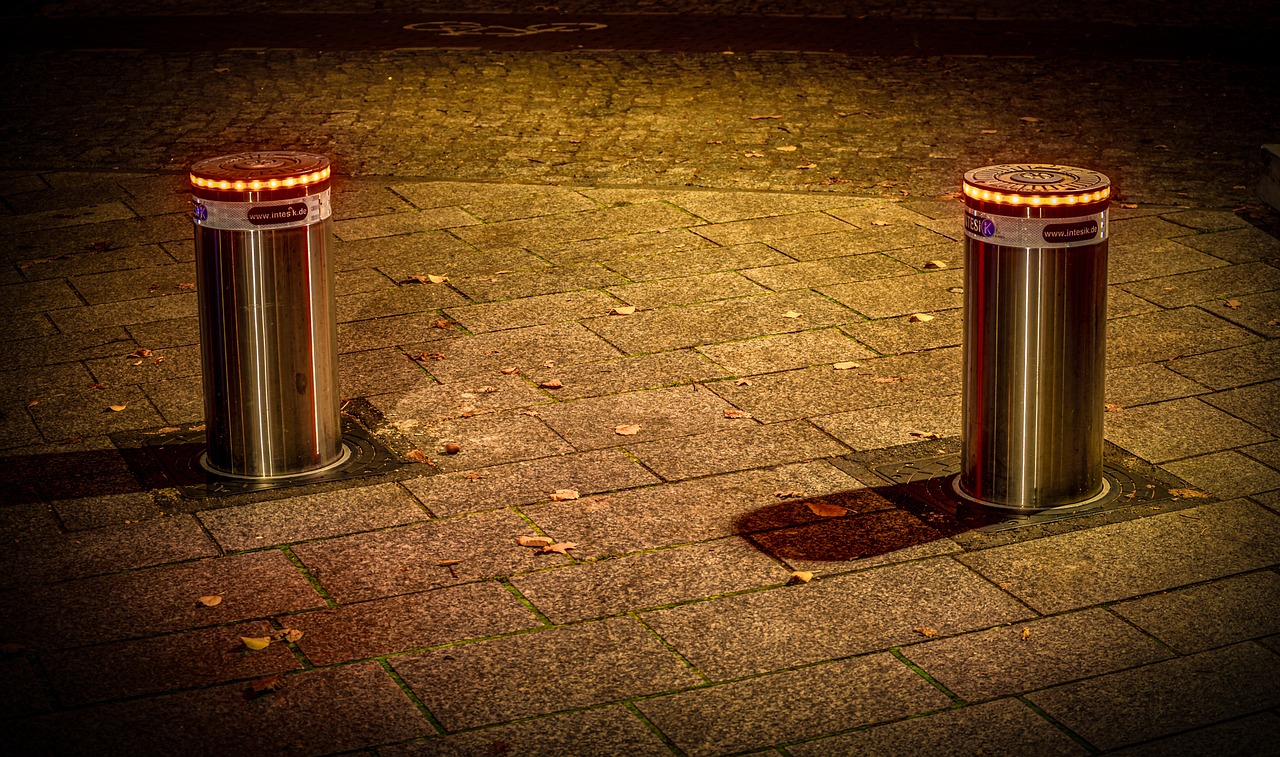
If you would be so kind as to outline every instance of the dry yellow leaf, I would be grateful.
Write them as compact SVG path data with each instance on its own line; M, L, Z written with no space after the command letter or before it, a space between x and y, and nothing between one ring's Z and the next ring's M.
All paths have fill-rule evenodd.
M817 168L817 163L809 163L805 164L796 165L795 168L799 170L807 170Z
M848 510L840 506L827 503L817 502L809 502L807 505L808 509L816 515L824 517L839 517L847 514Z
M447 280L447 276L441 275L428 275L427 278L430 283L437 284L442 283Z
M500 373L507 375L511 375L519 372L520 368L516 366L509 366L500 368Z
M796 151L798 149L797 146L791 145L785 145L783 146L779 146L775 148L777 151L790 152Z
M910 316L908 320L914 323L926 322L934 320L935 316L924 313L917 313Z
M751 415L741 410L733 409L724 409L723 413L726 418L733 419L750 418Z
M127 405L112 405L107 408L111 411L115 412L119 412L124 411L127 407Z
M240 637L244 646L253 651L259 651L268 647L271 641L270 637Z
M521 535L517 537L517 541L521 546L542 548L551 545L555 541L549 537L537 535Z
M946 261L938 260L930 260L925 263L923 267L930 270L941 269L945 269L949 266Z
M198 598L197 602L204 606L211 607L216 606L222 602L222 597L215 595L206 595Z
M789 311L781 315L782 317L789 318L797 318L801 317L802 313L795 311Z
M878 226L887 226L892 224L886 221L880 220L873 220L871 225Z
M1020 634L1020 638L1025 641L1029 638L1031 634L1031 630L1028 628L1024 628Z
M1170 495L1176 498L1208 498L1212 495L1200 490L1188 488L1169 489Z
M859 363L855 362L848 361L844 362L838 362L833 364L833 369L839 371L844 370L848 370L861 367Z
M552 501L566 501L578 499L580 495L578 491L573 489L557 489L551 496Z
M635 313L637 309L635 306L620 306L612 309L611 314L616 315L630 315Z
M797 582L808 583L813 579L814 575L811 571L796 571L791 574L791 582Z
M638 424L617 425L614 430L617 435L629 436L636 435L641 430L642 426Z
M561 381L557 379L553 379L548 381L542 382L539 385L540 387L550 389L558 389L564 387Z
M936 629L929 627L917 627L912 630L924 636L930 638L935 636L939 633Z
M420 450L415 449L410 451L406 455L407 458L415 462L422 464L429 464L430 462L426 454Z
M1104 408L1105 412L1119 412L1123 410L1123 406L1115 403L1104 403Z
M537 551L537 554L552 553L566 554L567 550L576 548L576 543L570 542L559 542L543 547Z
M1225 306L1230 309L1239 309L1241 305L1240 301L1235 299L1229 299L1224 302Z
M263 678L253 680L249 682L250 691L254 694L261 694L273 692L279 689L283 683L282 678L282 674L274 674L274 675Z

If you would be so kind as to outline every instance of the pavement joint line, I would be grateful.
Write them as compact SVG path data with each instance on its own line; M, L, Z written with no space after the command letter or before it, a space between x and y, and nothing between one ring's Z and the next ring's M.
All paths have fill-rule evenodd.
M1014 697L1034 712L1040 717L1067 736L1091 754L1099 754L1102 750L1095 746L1081 735L1076 732L1051 715L1043 709L1032 702L1024 694Z
M436 731L438 736L448 732L434 715L412 690L400 675L394 669L387 659L381 657L378 661L382 669Z
M278 548L303 576L308 583L324 601L328 608L333 608L339 605L313 574L293 551L289 545Z
M968 704L964 699L943 684L921 667L910 660L901 652L901 645L890 648L889 653L896 659L926 681L932 686L950 698L955 706L960 707Z
M655 639L673 656L689 670L702 679L706 685L714 685L710 677L697 667L681 652L641 618L637 612L632 611L623 614L631 618L637 623ZM704 686L697 686L693 688L701 688Z
M633 700L626 700L621 703L624 708L643 723L655 737L659 738L667 747L672 753L680 757L684 757L687 754L677 744L651 721L635 704Z
M547 627L555 627L556 624L546 617L544 613L516 587L513 585L508 577L497 579L500 584L525 607L537 617L539 621Z

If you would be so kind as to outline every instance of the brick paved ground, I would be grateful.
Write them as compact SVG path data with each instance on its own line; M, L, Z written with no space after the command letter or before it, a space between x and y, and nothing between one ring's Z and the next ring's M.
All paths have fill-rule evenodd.
M1116 65L1101 96L1168 119L1101 131L1102 116L1025 95L1024 80L1069 93L1084 74L1021 61L987 82L997 106L971 100L956 85L985 75L978 61L511 53L313 54L279 52L181 56L105 53L11 60L28 95L5 127L0 433L6 487L0 517L1 704L20 742L59 753L696 754L1146 754L1267 753L1280 737L1280 401L1276 214L1246 207L1252 159L1277 106L1255 96L1267 70ZM1110 276L1107 436L1116 462L1213 495L1132 505L1109 514L998 534L970 532L892 498L876 466L957 450L961 263L954 168L1029 155L1035 148L1111 171L1133 208L1115 208ZM423 449L434 462L361 483L199 501L138 482L126 460L139 431L201 422L192 243L183 178L167 169L206 153L213 133L218 151L270 145L331 151L340 161L334 230L342 392L394 450ZM1229 127L1176 100L1183 90L1221 99ZM577 543L566 555L537 553L515 542L524 533ZM802 94L821 100L763 124L748 119ZM238 640L285 629L304 636L249 653ZM815 184L800 161L829 163L847 183ZM1052 107L1085 125L1019 122ZM250 682L280 673L280 690L250 698ZM841 504L849 514L820 519L809 501ZM857 127L831 110L878 113ZM427 274L448 276L441 284L404 283ZM49 85L29 86L41 66Z

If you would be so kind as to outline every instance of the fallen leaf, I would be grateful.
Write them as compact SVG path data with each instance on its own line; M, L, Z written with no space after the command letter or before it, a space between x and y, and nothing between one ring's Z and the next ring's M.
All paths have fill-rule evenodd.
M551 380L539 383L539 387L550 389L558 389L563 387L563 384L557 379L553 379Z
M612 309L610 314L617 315L630 315L635 313L637 309L635 306L620 306Z
M795 490L778 490L774 492L774 496L781 498L799 498L805 496L803 492Z
M792 319L801 317L802 313L795 311L789 311L782 314L782 317L788 318L792 318Z
M728 408L723 410L723 413L726 418L732 419L751 418L751 415L743 411L735 409Z
M979 133L986 134L994 134L998 133L998 130L994 129L984 129Z
M29 408L37 406L40 402L40 400L36 399L38 400L33 400L28 403L27 406Z
M446 329L452 326L452 322L447 320L438 320L434 325L435 328L440 329Z
M449 560L442 560L437 562L437 566L443 567L447 567L459 564L464 561L461 559L451 559Z
M1024 628L1020 634L1020 638L1025 641L1031 636L1031 630L1028 628Z
M262 694L276 691L282 686L283 680L283 674L274 674L274 675L250 681L248 686L252 694Z
M403 284L423 284L428 283L427 277L419 275L410 275L398 283Z
M934 320L935 316L924 313L915 313L908 318L909 322L916 323L926 322Z
M636 435L641 430L642 426L638 424L628 424L615 427L614 431L618 435L629 436Z
M127 407L127 405L112 405L107 408L113 412L119 412L124 411Z
M1170 495L1176 498L1207 498L1211 496L1208 493L1200 490L1188 488L1169 489Z
M871 379L875 383L900 383L905 380L901 377L879 377Z
M1240 301L1235 299L1229 299L1224 302L1225 306L1230 309L1240 309L1241 305Z
M522 535L517 537L517 541L521 546L542 548L553 544L554 540L549 537L544 536L526 535Z
M579 499L579 491L572 489L557 489L552 493L551 498L554 501L566 501Z
M886 221L878 220L874 220L870 223L875 226L888 226L892 224Z
M222 597L217 595L208 595L204 596L198 597L197 602L202 605L209 607L213 607L216 606L222 602Z
M814 575L811 571L796 571L791 574L789 583L808 583L813 579Z
M933 440L943 438L939 434L931 432L916 431L914 430L909 432L910 435L920 438Z
M552 553L567 554L567 550L576 548L576 543L570 542L560 542L545 546L538 550L536 554Z
M197 287L195 283L187 283L183 282L178 284L176 288L183 290L193 290Z
M206 424L200 424L194 425L188 428L189 431L197 432L206 430Z
M480 474L473 471L463 474L464 478L471 480L478 480L484 477Z
M153 353L152 350L144 348L139 348L126 357L141 358L151 357Z
M480 388L483 393L494 393L498 391L497 387L490 385L486 385Z
M847 514L848 510L840 506L827 503L817 502L808 502L806 504L809 510L816 515L823 517L839 517Z
M1121 405L1113 403L1104 403L1105 412L1119 412L1125 409Z
M862 367L856 362L847 361L843 362L838 362L833 364L833 369L839 371L852 369Z
M519 367L515 366L509 366L500 368L500 373L507 375L511 375L519 372Z
M1026 123L1036 123L1040 122L1040 119L1036 117L1024 116L1026 117L1020 117L1019 120Z
M757 120L780 119L784 117L781 115L755 115L753 116L749 116L750 120Z
M798 170L807 170L817 168L817 163L809 163L807 164L802 164L794 166Z
M748 386L752 384L752 383L749 379L741 378L734 381L736 386Z
M796 151L798 149L797 146L791 145L785 145L783 146L779 146L775 148L777 151L790 152Z
M240 637L244 646L253 651L259 651L268 647L271 641L270 637Z
M430 462L428 457L422 450L414 449L405 454L407 458L415 462L422 464L429 464Z
M929 627L917 627L912 630L928 638L932 638L939 633L936 629Z
M153 364L160 364L166 362L167 358L163 356L159 356L153 360Z
M302 639L305 633L296 629L284 629L277 632L270 637L271 640L276 642L283 641L294 643Z
M458 454L461 450L461 446L456 442L447 442L444 446L444 452L451 455Z
M945 269L949 266L945 261L937 260L930 260L925 263L923 267L930 270Z
M1137 209L1139 206L1135 203L1120 203L1119 206L1120 208L1129 209Z
M152 433L161 434L168 433L172 433L180 431L180 427L165 427L158 429Z
M468 406L460 406L460 417L467 418L471 417L474 415L476 408L472 406L466 405Z
M745 152L742 157L751 158L759 158L764 157L764 154L759 152Z

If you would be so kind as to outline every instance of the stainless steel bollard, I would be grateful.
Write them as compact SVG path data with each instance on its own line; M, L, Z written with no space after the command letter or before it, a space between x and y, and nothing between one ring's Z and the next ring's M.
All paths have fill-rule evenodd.
M1104 353L1105 343L1109 178L1095 171L1058 165L1025 164L988 166L965 174L965 284L962 470L954 485L960 496L983 505L1026 511L1087 503L1106 496L1110 485L1103 474Z
M273 479L312 473L339 465L350 455L342 443L337 374L333 266L326 247L331 232L330 165L325 157L293 152L257 152L218 157L196 163L191 170L205 415L208 450L200 462L215 474L248 479Z

